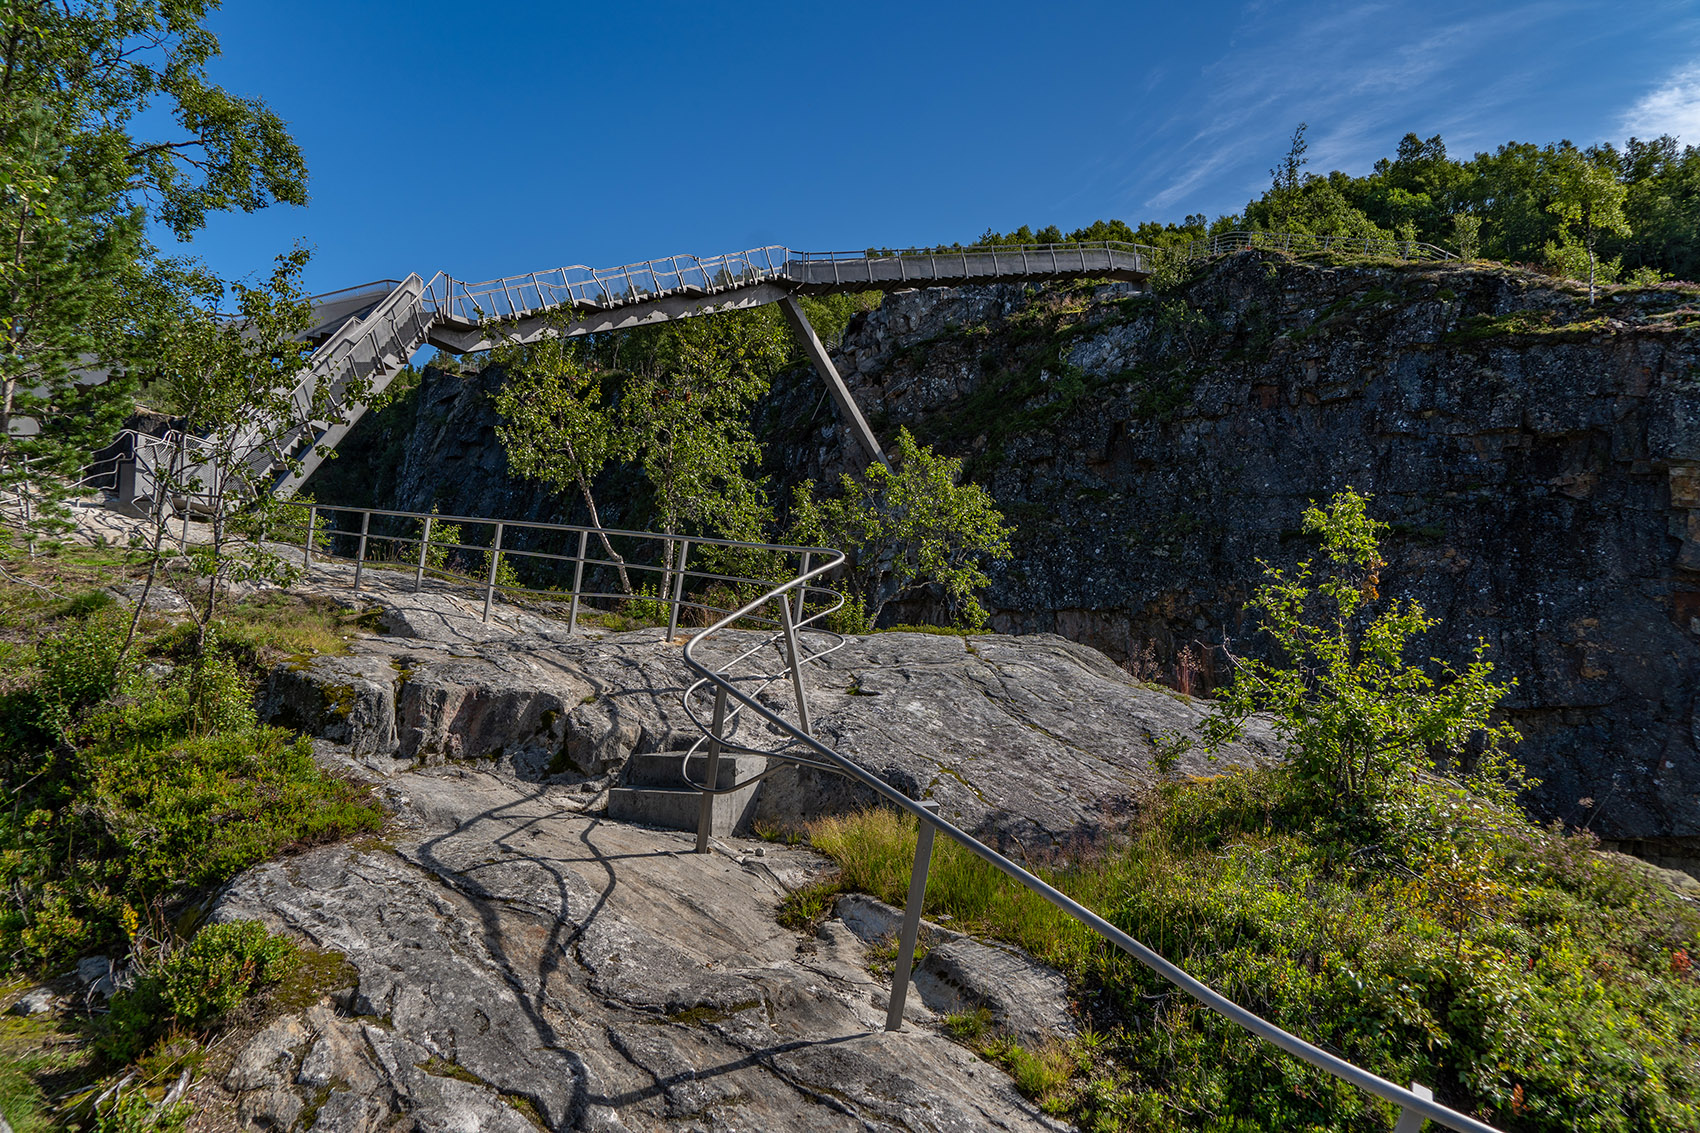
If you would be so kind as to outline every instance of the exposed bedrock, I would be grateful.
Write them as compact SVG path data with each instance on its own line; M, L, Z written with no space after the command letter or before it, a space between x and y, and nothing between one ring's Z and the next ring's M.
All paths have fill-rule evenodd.
M1542 783L1530 800L1538 811L1616 838L1671 839L1700 836L1700 382L1693 292L1634 292L1588 308L1584 298L1527 273L1453 266L1316 266L1244 253L1220 264L1175 298L1030 297L1014 289L896 294L850 329L839 360L856 395L888 437L900 425L962 457L1019 528L1014 559L993 569L993 626L1010 633L1055 632L1097 647L1135 671L1200 691L1212 687L1224 632L1241 651L1260 649L1240 609L1264 562L1287 567L1314 545L1298 532L1304 506L1350 485L1374 495L1373 513L1394 525L1384 542L1383 592L1416 598L1445 622L1419 648L1457 663L1484 637L1501 676L1518 681L1506 704L1525 737L1520 755ZM840 446L830 422L798 430L818 395L806 380L777 394L771 413L775 466L834 476Z
M395 817L383 845L325 847L249 870L228 885L212 914L215 919L251 918L347 958L354 985L234 1041L228 1068L196 1085L197 1109L233 1114L238 1127L338 1133L567 1130L599 1131L736 1129L850 1131L1062 1129L1019 1095L1007 1077L937 1032L929 995L913 997L902 1034L882 1031L889 988L869 972L862 939L834 917L806 937L774 923L784 893L825 874L828 863L802 850L740 843L703 856L690 853L691 836L609 823L574 811L574 792L450 766L407 774L389 786ZM1003 949L959 946L947 974L958 998L995 985L1003 972L1019 970L1031 1002L1007 1006L1012 1027L1074 1026L1059 976Z
M1015 559L993 570L994 627L1012 633L1052 632L1096 647L1136 673L1198 691L1217 680L1224 633L1241 649L1259 649L1240 609L1264 562L1287 566L1312 546L1298 531L1303 507L1348 485L1375 495L1373 513L1389 522L1383 592L1416 597L1444 621L1421 651L1457 662L1483 637L1501 676L1518 681L1506 705L1525 736L1520 755L1542 782L1530 800L1539 812L1656 850L1655 839L1700 838L1700 387L1693 292L1668 289L1606 295L1592 310L1575 291L1539 276L1484 266L1308 264L1254 252L1223 259L1176 296L1131 297L1122 286L1064 292L1002 287L898 293L851 325L836 360L882 437L905 425L943 451L963 456L1018 528ZM363 422L318 498L548 519L571 516L570 500L543 496L507 477L487 396L497 374L465 378L431 371L409 401ZM851 452L814 375L800 370L783 378L760 415L776 500L802 477L835 480ZM622 472L604 494L619 520L642 520L623 512ZM925 601L891 611L905 621L926 615Z
M933 798L953 822L1029 847L1092 837L1126 819L1138 793L1158 779L1153 757L1162 736L1193 731L1205 705L1158 686L1141 685L1097 651L1053 635L960 637L888 632L859 638L808 667L807 684L816 735L911 797ZM584 638L537 618L512 631L473 639L475 621L464 627L444 617L438 639L378 635L356 641L354 655L278 665L260 701L265 716L342 745L356 762L381 772L470 760L524 780L595 788L613 778L631 755L683 750L702 736L681 705L688 675L678 647L651 630ZM841 776L788 767L761 783L753 819L782 826L871 804L874 792ZM1258 730L1214 765L1193 753L1182 760L1182 773L1274 758L1268 733ZM430 623L419 614L454 602L448 595L380 595L392 620ZM763 700L788 718L794 711L787 682L763 691ZM777 737L752 722L738 725L751 746L771 745Z

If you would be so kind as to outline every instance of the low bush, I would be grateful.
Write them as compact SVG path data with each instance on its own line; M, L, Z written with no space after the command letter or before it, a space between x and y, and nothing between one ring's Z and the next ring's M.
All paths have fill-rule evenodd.
M141 1057L158 1039L174 1031L202 1032L265 986L281 980L294 960L296 948L288 938L272 934L256 921L239 921L204 926L183 946L166 950L148 964L148 970L132 987L114 997L97 1047L110 1063L123 1066Z
M117 608L95 603L86 614L56 621L34 644L35 671L11 676L11 687L0 693L0 780L10 803L0 811L0 887L9 897L0 908L0 971L58 960L121 941L121 910L168 905L279 852L378 828L383 815L362 787L319 770L307 739L255 723L252 682L238 654L217 650L183 662L164 681L118 658L128 620ZM154 653L188 646L167 630L166 641L147 644Z

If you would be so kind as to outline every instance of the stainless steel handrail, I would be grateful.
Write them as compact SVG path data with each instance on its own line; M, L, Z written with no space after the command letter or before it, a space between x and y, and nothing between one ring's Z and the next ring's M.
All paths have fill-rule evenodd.
M778 731L785 740L765 753L786 760L790 748L801 747L838 772L866 786L883 799L916 818L922 832L905 917L902 952L897 963L888 1028L899 1026L913 944L925 887L926 859L932 842L927 830L936 829L1022 886L1029 889L1126 952L1150 970L1239 1027L1290 1054L1400 1108L1399 1133L1420 1128L1423 1118L1464 1133L1499 1133L1492 1127L1439 1103L1422 1087L1407 1089L1317 1047L1236 1004L1122 930L939 815L925 803L911 799L862 766L828 746L739 688L739 682L698 656L698 648L765 604L777 602L781 610L788 608L792 596L826 571L813 569L798 575L692 636L683 649L684 662L699 677L687 692L687 703L701 691L712 690L715 705L713 729L725 723L729 699ZM711 763L720 746L734 746L730 738L707 732ZM799 695L803 692L801 670L793 653L793 673Z

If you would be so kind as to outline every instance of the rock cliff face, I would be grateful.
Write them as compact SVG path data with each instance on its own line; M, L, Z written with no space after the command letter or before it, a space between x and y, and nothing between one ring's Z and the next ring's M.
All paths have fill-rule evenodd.
M899 426L962 456L1019 527L1014 560L995 571L988 604L1004 632L1056 631L1196 690L1212 682L1211 650L1227 633L1239 648L1257 648L1240 608L1264 561L1286 566L1311 548L1297 530L1304 506L1348 485L1374 494L1373 513L1391 524L1383 589L1417 598L1445 623L1422 644L1429 653L1457 660L1482 636L1501 675L1518 681L1506 705L1525 735L1520 754L1542 782L1532 801L1540 811L1613 837L1682 840L1700 835L1700 649L1700 389L1694 292L1624 293L1591 310L1570 290L1522 273L1451 266L1318 266L1246 253L1223 262L1176 296L1120 298L1113 292L1028 296L1014 289L896 295L851 328L841 360L857 397L888 435ZM783 461L827 473L841 459L836 435L817 421L811 433L792 432ZM778 398L774 419L802 418L815 392L807 384Z
M1223 261L1170 297L1134 295L1121 286L1060 292L1002 288L900 293L851 325L838 361L882 436L903 425L944 451L961 455L1019 528L1016 558L996 571L988 603L1000 631L1052 632L1095 646L1135 671L1199 692L1214 683L1213 648L1227 634L1239 649L1258 648L1240 608L1264 561L1285 566L1310 549L1297 530L1304 506L1348 485L1374 494L1373 513L1392 524L1383 589L1418 599L1445 623L1423 643L1427 652L1457 661L1482 636L1501 675L1518 681L1507 707L1526 736L1520 754L1542 783L1531 801L1542 813L1671 853L1700 843L1700 382L1700 301L1691 289L1613 295L1591 310L1573 290L1525 273L1455 266L1310 263L1247 252ZM399 474L372 499L408 507L447 497L457 507L518 515L561 514L562 507L506 480L479 381L430 374L407 421L373 424L406 440ZM800 372L780 383L762 416L777 488L803 476L836 477L850 457L816 381Z

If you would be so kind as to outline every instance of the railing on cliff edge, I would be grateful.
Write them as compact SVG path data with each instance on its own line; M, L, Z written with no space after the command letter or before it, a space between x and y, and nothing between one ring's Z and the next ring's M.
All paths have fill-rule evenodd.
M1418 1133L1425 1120L1465 1133L1499 1133L1495 1128L1433 1100L1431 1091L1415 1083L1409 1090L1315 1046L1229 1000L1122 930L939 815L935 804L909 798L859 764L814 737L809 714L805 675L808 665L845 644L824 622L843 602L822 580L841 566L845 556L836 550L461 516L290 502L307 514L299 529L305 570L332 558L353 563L353 588L361 589L366 569L411 570L416 591L428 575L481 587L487 621L497 594L518 593L568 601L568 632L576 630L583 599L652 602L667 608L667 641L674 640L686 611L719 618L693 633L683 646L683 660L696 678L684 694L684 708L704 734L692 750L708 749L703 784L697 850L707 852L713 795L741 788L790 764L807 766L851 778L918 821L918 841L901 930L886 1029L901 1029L935 833L942 833L1014 881L1059 908L1204 1006L1281 1050L1392 1104L1399 1112L1395 1133ZM626 570L661 578L655 592L639 595L584 587L586 567L610 573L621 563L588 554L591 540L605 536L659 551L658 562L625 560ZM693 545L741 549L789 564L781 581L688 567ZM570 565L574 579L570 592L504 585L499 579L504 555ZM718 780L718 760L727 753L748 753L780 761L734 787L710 789ZM727 587L764 588L759 596L729 610L685 589L690 580ZM433 567L432 549L485 555L483 581ZM577 539L576 553L544 552L503 543L506 535L522 531ZM495 531L489 544L431 538L433 525L483 525ZM367 553L374 541L417 547L405 561L372 562ZM789 685L795 720L759 698L774 685ZM373 518L419 524L417 536L373 531ZM359 516L358 527L320 526L320 516ZM355 541L353 557L334 555L327 545L335 538ZM760 667L771 649L777 653L774 665Z
M1455 260L1452 252L1428 243L1390 238L1333 236L1247 230L1224 233L1166 248L1123 241L1070 241L1051 243L940 246L807 252L776 244L707 258L681 254L604 269L573 265L470 283L440 272L424 285L420 303L435 316L471 325L520 318L563 307L605 308L683 293L709 295L768 281L793 281L787 266L875 259L962 256L1004 256L1020 262L1010 264L1011 274L1043 269L1042 258L1086 250L1156 257L1175 250L1190 261L1253 247L1290 252L1328 251L1419 260Z

